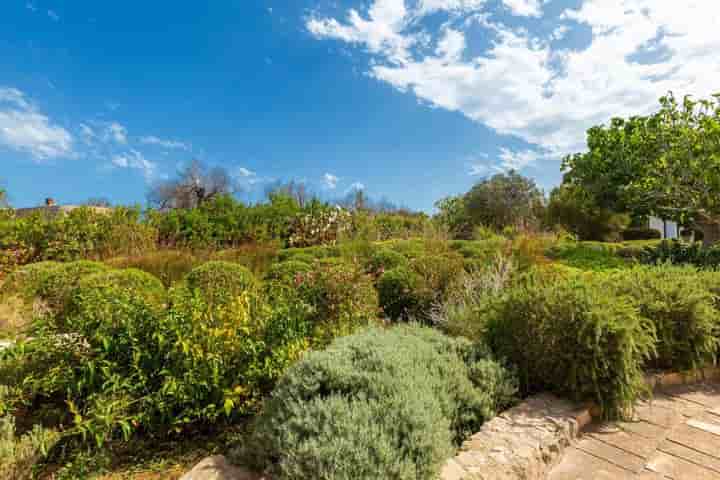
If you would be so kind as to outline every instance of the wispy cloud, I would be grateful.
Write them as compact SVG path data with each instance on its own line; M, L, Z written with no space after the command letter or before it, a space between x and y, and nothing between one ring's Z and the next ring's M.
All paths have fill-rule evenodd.
M129 149L131 151L119 154L116 154L111 157L111 163L113 167L125 169L132 169L141 171L145 178L148 182L152 181L155 177L157 170L157 163L147 160L142 153L133 149Z
M166 149L190 150L190 146L184 142L173 140L162 139L158 137L150 135L151 136L144 136L140 138L140 143L148 145L154 145L159 146Z
M507 148L501 148L499 157L501 162L494 168L497 170L507 171L508 170L521 170L537 162L542 156L539 152L532 150L513 151Z
M47 13L48 17L52 19L54 21L58 21L60 20L60 16L54 11L52 10L48 10Z
M335 175L329 173L325 173L322 178L322 181L324 188L332 190L336 189L339 181L339 178Z
M489 172L490 168L486 165L482 164L471 164L469 170L469 175L472 176L480 176L485 175Z
M47 116L42 113L30 102L22 91L14 88L0 87L0 145L29 154L32 158L39 161L61 157L74 157L73 144L73 136L63 127L53 123Z
M105 125L105 129L102 137L104 141L112 141L121 145L127 144L128 139L127 136L127 128L121 124L117 122L110 122Z
M370 56L365 70L372 77L437 108L459 112L503 135L511 135L529 144L529 149L552 153L553 157L584 149L586 129L614 117L646 113L657 108L657 99L669 91L706 97L714 93L720 83L720 64L716 59L720 44L717 27L720 23L720 10L716 0L700 0L684 3L682 8L669 1L645 0L586 0L559 16L549 17L542 0L502 0L502 5L513 14L528 17L521 27L497 20L497 2L465 0L371 0L363 10L351 9L338 18L313 15L306 22L307 30L317 38L331 39L363 48ZM592 33L588 44L570 46L561 38L578 28ZM511 160L509 154L501 161L518 166L531 156L516 153ZM549 24L558 27L543 35L538 35L533 27L541 29ZM444 11L444 21L429 20L431 15ZM471 41L477 38L488 39L482 48ZM639 52L650 60L636 61Z

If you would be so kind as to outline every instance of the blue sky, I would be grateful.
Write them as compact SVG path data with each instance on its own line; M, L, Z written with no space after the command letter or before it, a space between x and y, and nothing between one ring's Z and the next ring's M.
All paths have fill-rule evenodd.
M482 176L516 167L547 189L559 182L561 156L584 148L584 130L613 116L650 112L665 91L705 96L720 90L720 4L714 0L689 1L680 8L665 0L277 0L219 0L211 2L105 2L44 0L24 1L7 0L0 16L0 179L15 206L36 205L49 195L66 204L101 196L118 203L144 203L148 185L175 172L184 163L195 157L209 165L224 165L244 186L246 199L257 198L268 184L278 180L303 180L324 196L338 196L360 184L372 195L428 212L439 197L464 191Z

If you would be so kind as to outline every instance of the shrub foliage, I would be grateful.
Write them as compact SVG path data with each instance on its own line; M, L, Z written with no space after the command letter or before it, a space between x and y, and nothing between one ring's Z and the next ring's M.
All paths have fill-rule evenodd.
M288 479L374 479L378 478L399 479L434 478L445 459L452 454L457 443L507 403L514 390L513 378L499 365L481 354L467 342L448 338L433 330L415 326L400 326L387 331L374 329L338 340L327 351L311 353L291 368L281 381L258 420L247 454L250 459Z

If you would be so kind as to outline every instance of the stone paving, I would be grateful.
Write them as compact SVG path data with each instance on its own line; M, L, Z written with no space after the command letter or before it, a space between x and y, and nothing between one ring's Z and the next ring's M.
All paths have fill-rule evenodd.
M598 424L587 427L581 439L566 451L559 464L554 467L548 476L548 480L712 480L720 480L720 383L670 387L656 393L651 401L640 403L634 421Z

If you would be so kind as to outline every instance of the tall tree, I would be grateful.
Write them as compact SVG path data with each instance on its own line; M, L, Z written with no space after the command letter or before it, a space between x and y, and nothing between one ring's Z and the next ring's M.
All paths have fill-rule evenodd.
M236 185L227 170L221 167L213 167L209 169L197 160L193 160L188 166L178 172L176 178L159 182L152 186L148 194L148 199L151 205L161 208L194 208L218 196L236 192Z
M706 243L713 243L720 238L720 95L697 101L688 96L679 102L672 93L660 100L661 109L653 115L611 120L610 125L593 127L588 132L588 152L567 157L564 161L564 183L574 185L591 194L601 207L638 214L651 214L685 223L693 223L703 230Z
M465 195L464 202L469 218L474 225L482 225L500 230L506 227L516 227L525 229L535 225L538 219L538 211L543 205L543 194L532 179L523 176L514 170L510 170L506 173L500 173L479 182Z

